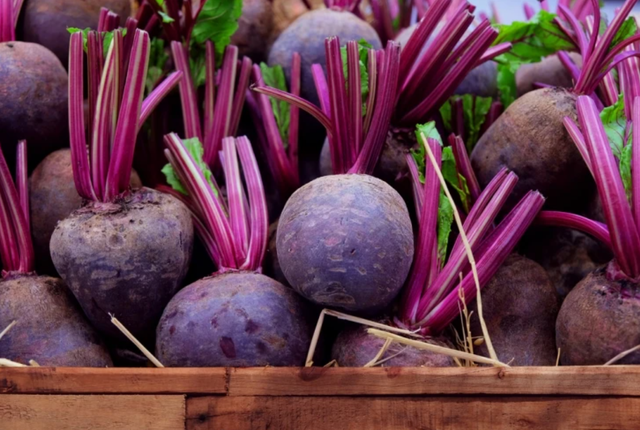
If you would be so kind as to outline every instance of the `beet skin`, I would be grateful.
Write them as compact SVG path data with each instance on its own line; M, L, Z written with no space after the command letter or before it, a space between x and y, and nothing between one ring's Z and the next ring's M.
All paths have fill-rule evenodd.
M82 199L76 191L71 162L71 153L69 149L61 149L50 154L38 165L29 178L29 189L32 235L37 271L38 273L55 275L56 271L51 259L49 246L51 237L58 222L64 219L82 206ZM134 189L142 186L137 174L132 171L131 185Z
M68 144L68 95L67 72L53 53L44 47L33 43L17 42L0 43L0 138L4 155L7 160L15 160L16 141L26 138L30 165L35 166L49 153Z
M319 178L297 190L288 201L280 218L277 235L277 251L280 265L290 285L306 298L321 306L343 309L350 312L375 312L386 308L399 292L408 274L412 262L414 249L412 227L407 208L399 194L383 181L367 175L333 175Z
M554 337L559 304L559 297L544 269L533 261L512 253L491 280L482 290L483 314L491 340L499 359L503 362L515 366L555 366L557 355ZM474 300L471 330L474 336L482 335L476 307ZM476 350L481 355L489 356L485 343Z
M520 179L503 210L508 210L530 190L537 190L547 197L546 207L550 209L560 209L569 210L586 201L593 186L589 171L574 143L565 128L562 120L567 116L576 119L576 95L564 89L552 88L545 88L530 92L519 98L498 118L480 138L471 155L472 164L481 186L486 186L502 167L506 167L515 172Z
M11 274L0 282L0 332L13 321L17 322L0 341L0 357L27 364L31 359L43 366L104 367L113 365L108 352L98 335L85 318L72 295L60 279L42 276L15 274Z
M238 28L231 38L231 44L238 47L240 56L248 56L255 62L266 61L268 54L268 44L274 25L274 14L272 4L270 0L243 0L242 14L238 21Z
M280 65L284 68L288 80L290 76L292 53L297 51L300 55L302 63L301 88L301 97L318 104L318 99L311 71L311 64L321 64L326 71L325 44L325 38L333 36L339 36L342 46L352 40L358 41L363 38L376 49L382 49L381 41L375 30L367 23L349 12L345 12L328 9L319 9L303 14L283 31L273 45L269 54L269 66Z
M66 68L68 63L69 43L70 35L66 28L71 27L83 29L88 28L97 29L101 8L104 7L118 14L122 25L131 12L130 0L26 0L23 15L23 40L45 46L55 54Z
M159 360L166 366L181 367L245 366L303 366L311 338L311 310L297 294L266 276L252 272L228 272L199 280L186 287L173 298L164 311L157 328L156 353Z
M170 196L147 188L143 188L114 203L89 203L58 224L51 238L51 255L56 268L78 300L85 313L94 326L103 333L116 338L122 337L119 331L110 321L108 313L114 314L139 340L146 340L152 337L158 320L165 306L178 290L189 266L193 244L193 226L190 212L181 202Z
M384 345L385 340L367 333L367 326L354 326L343 330L338 336L333 346L332 357L342 367L363 367L375 357ZM419 349L393 342L381 359L392 357L379 365L383 367L448 367L456 365L454 360L449 356ZM447 340L435 339L420 339L423 341L444 347L453 348Z
M553 55L542 60L541 62L529 64L524 64L517 70L516 76L517 96L521 96L538 88L535 84L540 83L555 87L566 88L572 88L574 83L570 73L564 66L557 55ZM576 64L580 67L582 66L582 57L577 53L569 53L569 55Z
M640 288L636 282L620 280L611 280L605 269L598 269L583 280L569 293L562 305L556 323L556 342L561 351L561 363L565 365L602 365L620 353L640 344ZM618 364L640 364L640 352L634 352L616 363Z

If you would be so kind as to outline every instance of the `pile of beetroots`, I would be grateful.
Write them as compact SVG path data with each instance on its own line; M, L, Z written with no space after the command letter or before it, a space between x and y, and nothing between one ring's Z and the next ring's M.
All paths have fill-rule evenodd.
M457 366L497 363L525 366L640 364L640 279L640 150L640 66L640 29L631 14L637 0L626 0L613 16L605 16L596 0L560 0L555 12L545 1L523 4L523 21L502 24L495 10L490 17L465 0L327 0L323 3L299 0L0 0L0 358L11 365L76 366L145 366L150 352L165 366L294 366L336 364L340 366Z

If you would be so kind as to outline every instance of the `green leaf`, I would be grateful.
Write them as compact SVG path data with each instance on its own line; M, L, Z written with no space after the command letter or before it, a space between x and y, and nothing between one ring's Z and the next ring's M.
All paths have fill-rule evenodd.
M446 260L449 239L454 218L453 211L453 207L443 191L441 190L439 198L437 229L437 248L438 260L442 268Z
M163 39L159 38L152 38L150 45L150 57L148 71L145 85L146 87L147 94L151 92L157 85L164 74L167 61L170 58L165 49L165 43Z
M186 148L193 158L199 169L202 171L205 178L216 196L218 195L212 180L212 175L211 171L203 159L204 151L203 146L198 138L193 138L189 139L183 139ZM162 172L165 176L169 185L175 190L185 195L188 195L188 191L181 182L171 164L167 164L162 168Z
M192 44L189 54L189 58L190 68L195 87L197 88L203 86L206 80L206 59L205 50L202 46L194 45Z
M634 17L630 17L624 21L616 34L612 40L611 44L609 46L609 51L616 45L624 40L629 38L636 34L638 29L636 21Z
M466 146L469 153L473 149L479 138L481 128L491 107L493 100L489 97L480 97L469 94L459 96L454 96L442 105L440 112L446 130L450 132L454 132L452 124L453 106L458 100L462 100Z
M290 107L289 103L270 97L270 100L272 108L285 149L288 145L288 137L290 121ZM279 65L271 67L264 63L260 63L261 73L266 85L285 91L287 91L286 80L283 68Z
M623 149L619 161L620 173L621 177L626 193L627 198L631 203L632 197L631 170L632 144L629 142Z
M576 50L574 45L555 22L556 14L541 10L529 22L514 22L510 24L499 24L495 26L499 31L499 35L494 42L494 45L506 42L512 43L512 49L508 52L493 59L498 63L498 73L497 82L502 102L505 108L516 99L515 73L522 64L532 63L541 61L545 57L563 51Z
M158 11L158 14L161 16L163 24L164 23L173 23L175 20L163 11Z
M193 29L192 36L193 43L197 45L203 45L207 40L211 40L215 44L216 58L219 64L222 59L222 55L232 36L238 28L238 20L242 12L242 0L210 0L206 1Z
M624 96L621 94L617 101L614 105L604 108L600 115L601 120L614 155L620 160L622 156L622 152L624 145L625 134L627 127L627 120L624 109Z
M358 41L359 64L361 83L362 103L363 101L362 116L366 115L366 104L369 92L368 56L369 49L373 49L373 46L364 39ZM343 65L343 72L348 86L348 77L347 54L346 45L341 48L341 57Z
M89 28L82 29L74 27L68 27L67 30L71 35L78 32L82 32L83 36L83 48L86 53L87 51L88 32L95 31ZM107 54L113 38L113 31L109 32L102 32L103 38L103 50L105 57ZM124 27L118 30L122 32L123 37L126 36L127 31Z

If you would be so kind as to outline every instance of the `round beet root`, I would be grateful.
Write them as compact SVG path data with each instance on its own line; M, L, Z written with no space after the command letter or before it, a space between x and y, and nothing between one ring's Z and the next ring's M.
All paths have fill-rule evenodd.
M546 271L558 294L563 298L583 279L593 271L609 262L613 257L612 253L605 245L585 234L574 230L563 228L541 227L531 229L522 240L520 248L523 254L540 264Z
M339 334L333 346L331 358L336 360L340 367L363 367L378 355L386 340L367 334L367 327L363 326L348 327ZM389 347L380 360L389 359L380 364L381 367L448 367L456 365L454 360L449 356L415 348L394 342ZM423 341L437 345L452 348L451 344L443 339L422 339Z
M239 48L239 54L242 56L248 56L255 62L266 61L268 53L267 50L269 40L274 24L274 15L271 1L267 0L243 0L242 14L238 21L238 28L231 38L231 43Z
M326 69L325 48L325 37L338 36L343 46L348 41L364 39L376 49L381 49L382 45L377 33L369 24L350 13L328 9L318 9L302 15L285 30L280 35L273 45L269 54L269 65L282 65L289 80L292 57L292 51L300 54L302 63L301 88L301 97L318 104L318 99L311 71L311 64L320 64Z
M318 305L346 310L350 312L374 312L386 308L397 295L407 276L412 262L414 249L412 227L406 205L399 194L383 181L367 175L334 175L319 178L297 190L288 201L280 218L277 235L277 249L280 265L290 285L305 297Z
M163 365L179 367L245 366L303 366L311 338L310 309L294 292L266 276L252 272L228 272L200 280L186 287L173 298L166 308L157 327L156 354Z
M2 149L7 160L15 160L16 142L22 138L28 141L29 163L34 166L52 151L68 144L67 81L67 74L63 66L53 53L44 47L33 43L17 42L0 43L0 119L0 133L2 144Z
M515 172L520 179L503 210L508 211L530 190L537 190L547 197L547 208L571 210L576 206L585 202L593 188L593 183L589 171L580 154L565 128L563 122L564 117L576 118L576 96L564 89L552 88L544 88L526 94L514 101L480 138L471 155L472 164L481 186L485 187L501 168L506 167Z
M105 7L119 15L122 26L130 13L130 0L26 0L23 15L23 40L43 45L55 54L66 68L68 61L70 35L66 28L73 27L83 29L88 28L97 29L101 8Z
M107 350L95 331L83 315L71 293L60 279L33 275L11 274L0 282L0 332L14 320L17 324L6 333L0 342L0 357L27 364L31 359L43 366L105 367L113 365Z
M553 55L544 59L541 62L521 65L516 74L516 80L517 92L519 96L539 88L534 84L541 83L555 87L564 88L571 88L573 85L573 79L569 71L565 68L557 55ZM568 53L576 65L581 67L582 63L582 57L577 53Z
M559 297L544 269L533 261L515 254L511 254L482 292L483 314L492 343L500 360L515 366L554 366L557 356L554 333L556 317L558 313ZM482 331L477 316L477 310L474 300L471 331L475 335L481 335ZM485 345L479 346L477 352L482 355L489 356Z
M565 365L602 365L620 353L640 344L640 293L637 283L623 280L612 280L606 269L599 269L586 277L568 294L561 307L556 324L556 342L561 351L561 363ZM640 364L640 352L634 352L616 363L620 364Z
M193 243L193 226L190 212L181 202L170 196L147 188L143 188L114 203L91 203L76 211L58 224L51 238L51 255L56 268L78 300L92 324L103 333L118 338L122 336L117 328L110 322L109 313L113 314L136 336L143 340L151 338L163 309L180 287L189 265Z
M51 258L49 246L51 237L58 222L64 219L82 206L82 199L77 193L73 176L71 161L71 151L67 149L61 149L50 154L36 167L29 179L30 212L32 223L32 236L37 268L38 273L55 275L56 271ZM131 179L131 186L136 189L142 186L138 175L133 171Z

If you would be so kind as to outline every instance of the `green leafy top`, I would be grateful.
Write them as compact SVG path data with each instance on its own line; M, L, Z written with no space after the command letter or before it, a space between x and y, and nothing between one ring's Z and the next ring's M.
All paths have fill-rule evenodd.
M609 50L624 40L629 38L636 34L638 30L636 19L631 16L624 21L612 40L609 46ZM600 23L605 23L601 26L600 30L603 34L606 29L606 20L602 19ZM604 30L601 28L604 27Z
M454 132L452 125L452 107L455 102L461 99L462 101L464 121L465 143L468 151L471 152L480 137L480 131L491 108L493 100L489 97L480 97L469 94L459 96L455 96L443 104L440 111L445 127L448 131Z
M495 58L498 65L497 83L502 102L505 108L514 101L517 96L515 78L515 73L522 64L539 62L545 57L564 50L575 50L575 46L558 25L555 21L556 14L541 10L527 22L514 22L510 24L499 24L495 27L500 32L493 45L508 42L512 43L512 50Z
M440 189L437 229L437 234L438 260L442 266L445 262L448 248L448 244L454 218L453 209L443 190ZM442 156L441 172L447 184L457 192L467 211L466 202L468 202L470 193L465 178L459 174L457 170L454 156L451 147L443 147ZM416 135L419 142L423 142L421 136L423 134L428 138L436 139L442 146L442 140L435 126L435 122L432 121L424 124L418 124L416 127ZM412 151L412 155L418 166L420 175L420 179L424 184L424 177L426 158L426 152L423 144L416 150Z
M83 43L84 51L87 52L87 47L88 33L95 30L88 27L84 29L73 27L68 27L67 30L71 35L78 32L82 32L83 36ZM102 32L103 38L103 50L105 57L107 54L113 38L113 31L108 32ZM119 29L122 33L123 37L126 36L127 30L124 28Z
M159 38L152 38L150 45L150 57L146 83L146 90L148 94L156 87L165 73L165 69L169 56L165 49L165 43L163 39Z
M632 146L630 138L632 123L627 121L624 108L624 96L620 95L617 101L614 105L604 108L600 115L610 146L615 157L618 159L621 178L626 191L628 199L631 199L631 166Z
M217 192L212 180L212 172L204 161L204 151L202 143L200 142L198 138L192 138L190 139L183 139L185 146L204 175L211 188L217 196ZM171 164L167 164L163 167L162 172L165 176L169 185L175 190L185 195L188 195L188 191L181 182L174 169Z
M362 100L363 104L362 111L362 115L366 116L366 104L369 93L368 55L370 49L374 47L364 39L360 39L358 42L359 64L361 83ZM345 45L341 49L341 55L343 66L343 71L345 78L348 81L347 50Z
M242 0L207 0L204 5L199 15L192 32L193 42L202 46L207 40L211 40L214 44L216 52L216 58L219 62L226 47L230 42L231 37L238 28L238 20L242 12Z
M285 149L288 147L288 139L290 120L290 107L289 103L280 100L273 97L269 97L274 115ZM283 91L287 91L286 80L283 68L279 65L270 68L266 63L261 63L260 66L261 73L265 84L272 87Z

